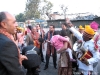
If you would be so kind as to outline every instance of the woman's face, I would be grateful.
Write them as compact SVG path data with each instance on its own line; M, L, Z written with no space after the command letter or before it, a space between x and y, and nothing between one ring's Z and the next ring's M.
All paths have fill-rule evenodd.
M37 31L36 27L33 27L32 32L32 33L37 32Z

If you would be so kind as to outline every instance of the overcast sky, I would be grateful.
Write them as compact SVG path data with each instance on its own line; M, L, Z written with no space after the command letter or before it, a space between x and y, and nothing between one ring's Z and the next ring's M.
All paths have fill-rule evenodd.
M61 10L60 5L65 4L63 5L68 6L68 11L66 12L71 13L82 13L89 12L100 15L100 0L48 0L52 2L54 6L52 10L53 12L57 12L58 11L59 12ZM25 4L27 0L0 0L0 11L7 11L13 14L17 14L25 11Z
M0 11L7 11L15 15L16 14L20 13L25 11L25 4L27 0L0 0Z

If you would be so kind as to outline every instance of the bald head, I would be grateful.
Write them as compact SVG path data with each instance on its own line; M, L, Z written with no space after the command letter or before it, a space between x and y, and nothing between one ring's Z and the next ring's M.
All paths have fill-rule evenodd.
M16 27L18 26L16 22L16 20L14 16L7 12L0 12L0 29L4 29L11 34L14 34L16 31Z
M6 18L6 20L11 20L12 19L16 20L14 16L11 14L7 12L5 12Z
M0 25L1 27L1 22L8 19L13 18L15 19L15 17L9 13L7 12L0 12Z

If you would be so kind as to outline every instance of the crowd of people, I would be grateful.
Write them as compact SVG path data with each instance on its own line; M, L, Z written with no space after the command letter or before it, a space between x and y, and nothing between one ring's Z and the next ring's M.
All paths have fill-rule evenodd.
M50 24L48 32L45 32L39 23L34 26L28 25L24 30L22 29L18 29L18 25L14 16L7 12L0 12L0 75L39 75L40 71L40 64L45 62L44 69L45 70L49 68L49 60L51 55L53 57L53 61L54 69L58 69L58 75L75 75L75 73L81 75L97 75L98 71L96 68L97 68L99 60L100 60L100 33L98 32L98 28L99 24L98 24L94 21L88 25L87 24L84 28L81 24L77 30L68 18L67 18L65 22L61 24L61 30L55 30L55 26ZM47 43L47 45L46 56L43 55L44 44ZM57 53L60 54L59 60L57 63ZM94 71L95 68L95 73ZM45 56L45 60L44 58Z

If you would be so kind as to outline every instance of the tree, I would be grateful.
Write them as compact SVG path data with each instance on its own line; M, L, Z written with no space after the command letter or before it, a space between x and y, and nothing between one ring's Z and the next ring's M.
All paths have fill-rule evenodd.
M15 16L18 23L19 22L25 22L25 15L23 13L19 13L19 14Z
M26 7L26 9L25 14L27 19L38 18L40 17L40 13L38 9L39 7L40 0L27 0Z
M26 7L26 12L25 10L26 18L29 19L33 19L31 18L37 19L41 17L47 13L47 12L51 12L50 11L53 6L52 3L46 0L27 0Z
M40 9L41 18L45 18L45 15L49 17L47 18L50 18L49 14L50 14L52 9L50 9L54 6L53 5L50 1L45 0L43 1L44 3Z
M64 18L66 18L66 12L68 9L68 7L63 5L61 5L61 9L63 12Z

